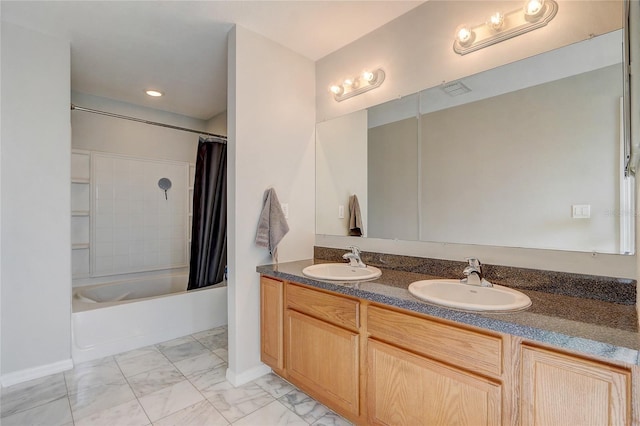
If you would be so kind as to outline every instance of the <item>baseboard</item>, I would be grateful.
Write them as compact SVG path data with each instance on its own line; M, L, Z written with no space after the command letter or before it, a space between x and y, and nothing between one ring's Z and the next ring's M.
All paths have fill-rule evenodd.
M226 372L226 378L230 383L236 387L243 385L267 374L271 372L271 368L264 364L261 365L246 371L239 373L234 372L228 368Z
M6 374L0 377L0 381L1 387L6 387L31 380L40 378L72 369L74 365L72 359L67 359L59 362L22 370Z

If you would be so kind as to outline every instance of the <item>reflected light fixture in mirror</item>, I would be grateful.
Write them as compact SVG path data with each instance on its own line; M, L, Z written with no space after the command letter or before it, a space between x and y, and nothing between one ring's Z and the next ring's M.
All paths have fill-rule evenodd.
M461 25L456 29L453 48L456 53L463 55L528 32L546 25L555 17L558 9L557 3L553 0L526 0L524 7L505 13L496 11L484 22L475 26Z
M333 93L334 99L339 102L352 97L373 89L379 87L385 79L385 72L380 68L372 71L364 71L359 77L345 79L342 84L338 84L330 86L330 92Z

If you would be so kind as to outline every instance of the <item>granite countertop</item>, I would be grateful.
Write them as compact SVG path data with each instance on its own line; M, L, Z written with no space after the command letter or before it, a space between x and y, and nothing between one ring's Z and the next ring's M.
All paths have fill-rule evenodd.
M409 284L414 281L441 277L412 272L382 269L382 276L374 280L359 282L337 282L312 279L302 274L303 268L313 264L313 259L272 265L264 265L256 267L257 273L297 282L323 289L359 298L482 328L513 335L582 353L601 357L630 364L639 364L640 337L636 307L634 306L532 290L525 288L517 288L531 298L532 306L524 311L505 313L472 313L432 305L413 297L408 290ZM314 263L323 263L327 260L318 260Z

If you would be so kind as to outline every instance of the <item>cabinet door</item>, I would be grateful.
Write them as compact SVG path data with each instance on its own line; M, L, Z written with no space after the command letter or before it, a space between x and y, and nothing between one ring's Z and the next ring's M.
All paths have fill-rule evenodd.
M499 425L501 421L501 386L487 379L471 375L431 360L371 339L368 342L368 372L367 393L368 415L371 423L385 425Z
M359 336L355 333L313 318L292 310L287 310L285 315L288 335L286 365L287 373L293 382L316 398L342 414L352 418L359 415Z
M521 409L522 425L562 426L569 425L625 425L630 423L630 401L630 372L624 369L534 347L522 346L522 372Z
M276 373L281 374L284 367L283 317L283 282L266 277L261 277L261 360L272 368Z

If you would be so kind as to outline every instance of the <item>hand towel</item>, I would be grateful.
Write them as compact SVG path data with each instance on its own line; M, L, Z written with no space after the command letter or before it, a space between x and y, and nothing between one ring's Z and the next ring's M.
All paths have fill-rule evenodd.
M289 228L274 188L270 188L265 191L263 199L263 207L260 216L255 240L255 244L259 247L268 248L274 260L277 262L277 246L282 239L289 230Z
M363 227L361 217L361 213L359 204L357 196L354 193L349 199L349 236L363 236Z

